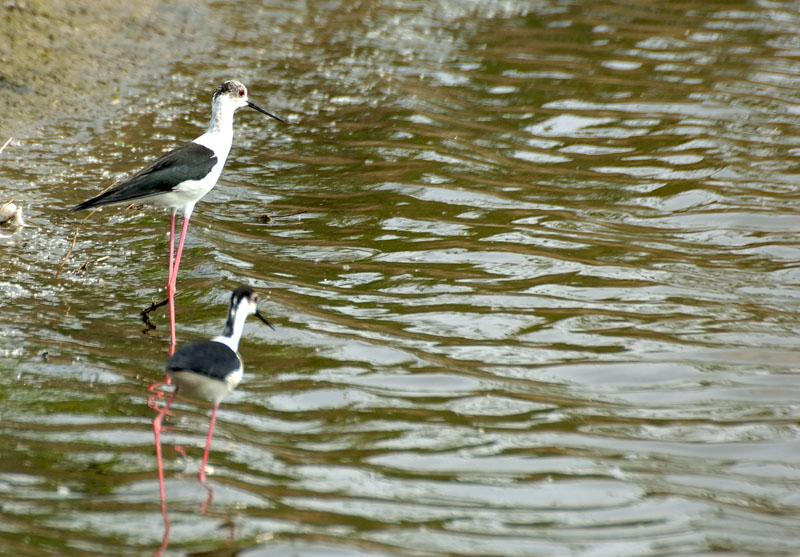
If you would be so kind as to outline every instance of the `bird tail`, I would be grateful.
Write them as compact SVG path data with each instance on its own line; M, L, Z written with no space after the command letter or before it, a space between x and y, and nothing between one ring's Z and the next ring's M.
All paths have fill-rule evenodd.
M86 209L94 208L128 201L128 199L124 198L119 195L116 187L114 187L69 209L66 213L71 213Z
M92 198L71 208L67 210L67 213L71 213L90 208L94 207L96 203L96 198Z

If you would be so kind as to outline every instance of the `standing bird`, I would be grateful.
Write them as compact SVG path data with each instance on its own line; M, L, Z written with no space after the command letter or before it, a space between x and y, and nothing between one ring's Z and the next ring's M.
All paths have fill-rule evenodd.
M197 202L207 194L217 183L232 145L234 112L239 108L247 106L281 122L286 123L276 116L264 110L248 100L247 90L243 84L230 79L217 88L212 97L212 112L210 124L206 132L191 142L166 153L126 180L97 196L71 208L69 212L121 203L140 203L169 208L171 212L169 262L167 292L170 317L170 354L174 349L176 341L174 296L176 289L177 274L190 217ZM176 214L179 209L183 214L182 228L176 255L173 259Z
M182 345L166 362L166 372L176 386L171 395L153 422L162 505L162 511L166 518L166 509L160 437L163 419L173 401L179 392L191 398L210 401L213 405L212 414L199 476L199 481L205 485L205 473L218 407L223 398L239 384L243 375L243 362L237 350L246 319L249 315L254 315L274 330L271 324L259 312L257 307L258 297L251 287L241 286L233 291L225 329L221 335L206 341L197 341Z

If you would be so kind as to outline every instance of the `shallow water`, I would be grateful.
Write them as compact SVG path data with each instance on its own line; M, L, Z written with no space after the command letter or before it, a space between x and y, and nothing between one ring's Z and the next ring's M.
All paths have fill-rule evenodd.
M207 494L196 480L210 409L180 400L164 436L171 554L347 556L446 555L527 556L797 555L800 551L800 390L796 376L800 268L796 114L800 111L800 14L793 3L614 4L585 2L345 2L215 3L223 24L212 50L180 53L167 82L156 76L97 113L65 116L45 141L12 145L2 156L1 195L24 200L29 229L2 231L0 389L3 447L0 451L0 547L14 555L149 554L161 544L162 528L147 385L161 378L168 345L166 312L153 314L156 330L145 333L137 312L165 295L168 218L157 211L102 210L86 220L60 278L53 278L83 215L63 217L62 211L136 169L153 156L201 133L213 86L231 75L247 83L252 101L290 121L284 126L251 111L237 113L236 142L222 180L193 215L178 284L178 342L219 333L231 287L246 282L270 297L261 307L278 329L274 332L252 320L240 348L248 369L243 382L221 407L211 457L214 500L205 516L199 509Z

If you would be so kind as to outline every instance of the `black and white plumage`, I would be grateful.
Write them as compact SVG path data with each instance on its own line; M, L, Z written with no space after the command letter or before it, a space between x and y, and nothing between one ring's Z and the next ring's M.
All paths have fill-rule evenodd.
M246 318L253 314L271 327L267 320L258 311L257 306L258 296L250 287L241 286L233 292L227 321L223 334L207 341L195 341L182 346L167 360L166 371L180 392L192 398L207 400L217 406L228 392L233 390L241 380L243 372L242 361L237 351Z
M230 79L218 87L212 96L212 114L210 123L206 132L191 142L164 154L126 180L97 196L73 207L68 212L121 203L144 203L182 211L185 218L190 216L196 203L216 185L232 146L233 134L233 117L236 110L243 107L250 107L279 121L284 121L249 101L247 91L243 83Z
M71 208L69 212L122 203L140 203L163 207L171 209L169 269L167 291L170 313L170 331L171 349L175 344L174 294L176 289L177 275L189 220L196 204L215 186L221 174L232 145L233 137L233 118L236 110L243 107L249 107L282 122L282 120L249 101L247 90L243 84L230 79L217 88L212 97L212 112L210 124L206 132L191 142L166 153L129 178L101 194ZM176 214L179 210L183 215L183 224L176 254L173 259Z
M243 371L241 361L237 353L224 343L212 341L198 341L184 345L169 358L166 367L166 372L183 393L192 398L210 401L215 404L219 403L226 394L234 389L241 380Z
M259 312L257 307L258 297L251 287L241 285L233 292L225 328L222 334L209 340L188 343L182 346L169 357L166 364L166 371L176 387L164 406L154 420L153 425L156 442L160 484L163 498L163 471L161 459L160 441L161 423L170 406L178 393L195 399L206 400L212 403L213 409L203 459L199 476L201 483L205 483L205 471L218 408L221 400L238 385L243 375L243 363L238 351L238 345L248 316L254 315L271 328L273 327Z
M213 150L206 146L195 142L190 142L163 155L125 181L107 191L72 208L70 212L119 203L149 203L166 207L186 210L187 204L192 203L192 197L197 197L194 202L199 200L198 191L190 191L189 184L201 182L207 177L213 177L212 171L218 165L220 172L224 164ZM209 191L210 188L201 187L197 189ZM210 180L206 179L206 186Z

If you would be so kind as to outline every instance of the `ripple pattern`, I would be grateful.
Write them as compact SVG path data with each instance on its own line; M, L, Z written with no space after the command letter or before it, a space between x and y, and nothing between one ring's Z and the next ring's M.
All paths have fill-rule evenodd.
M536 556L797 555L800 511L800 390L796 376L800 299L797 184L800 17L794 4L533 2L433 2L221 2L216 8L231 34L220 33L213 65L205 52L188 54L171 79L182 89L239 72L258 103L289 119L290 127L265 126L250 115L237 115L237 142L223 180L195 212L179 283L179 338L185 340L217 334L230 287L243 281L270 295L264 310L278 330L249 327L241 348L248 374L220 411L212 454L214 501L207 514L198 513L206 492L196 481L208 409L178 400L165 437L187 449L185 458L166 445L172 551L252 555L431 556ZM132 92L116 124L93 134L78 114L60 121L66 136L11 150L1 169L12 193L31 197L30 228L5 238L0 280L6 325L0 331L0 438L0 545L19 555L146 553L159 546L162 528L145 386L160 375L167 346L164 315L156 331L143 335L135 313L160 295L166 240L163 214L110 210L95 215L82 227L68 271L57 281L52 273L70 244L73 224L51 214L89 196L97 183L131 170L129 160L173 145L204 123L205 111L183 97L154 107Z

